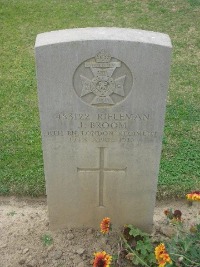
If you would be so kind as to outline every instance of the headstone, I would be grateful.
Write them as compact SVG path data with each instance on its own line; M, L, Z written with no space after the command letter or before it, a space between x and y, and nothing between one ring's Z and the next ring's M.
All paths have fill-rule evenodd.
M170 37L165 34L140 30L113 28L87 28L83 29L73 29L42 33L37 36L35 48L36 52L38 90L42 135L42 140L48 208L51 227L55 229L66 227L93 227L98 228L101 221L104 217L110 217L114 226L120 226L126 224L132 224L146 231L150 231L152 226L160 158L169 73L171 46Z

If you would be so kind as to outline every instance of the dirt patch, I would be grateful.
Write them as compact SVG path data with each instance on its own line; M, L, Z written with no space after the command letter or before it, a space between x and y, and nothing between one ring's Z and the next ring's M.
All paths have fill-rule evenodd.
M21 266L30 267L48 267L87 267L92 266L93 252L103 250L111 254L117 254L118 234L112 231L108 239L99 233L100 232L90 228L84 229L69 229L57 231L50 231L47 213L47 207L45 198L34 199L9 197L9 198L0 197L0 267L17 267ZM161 202L157 202L154 214L154 226L152 234L155 240L162 240L168 238L174 233L174 229L167 225L165 216L163 211L168 208L178 209L182 211L184 223L189 227L191 224L196 222L198 209L196 205L189 207L186 201L165 201Z

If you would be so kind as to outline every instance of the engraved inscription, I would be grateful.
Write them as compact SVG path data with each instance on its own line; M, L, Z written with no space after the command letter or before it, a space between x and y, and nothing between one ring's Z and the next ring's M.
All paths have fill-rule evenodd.
M155 139L159 140L163 136L158 132L150 129L149 125L154 118L152 113L145 112L131 113L105 112L107 113L100 112L92 114L93 113L77 113L61 111L61 112L54 114L53 117L57 121L57 125L55 128L45 131L44 136L66 138L69 142L76 143L99 143L100 146L105 146L105 143L113 142L117 142L123 144L121 145L129 144L133 146L137 146L143 142L147 143L154 141Z
M73 113L66 113L62 112L64 113L60 113L55 116L56 118L60 120L64 119L69 120L88 120L89 118L89 114L85 114Z
M126 122L109 122L111 123L105 122L89 122L88 124L81 122L80 123L80 128L90 128L94 129L92 128L100 129L98 128L103 129L123 129L127 128L127 126Z
M150 119L150 114L146 113L134 113L136 114L128 113L97 113L95 119L99 121L106 120L110 121L111 120L115 121L134 120L132 121L137 120L146 121ZM91 114L86 114L72 113L68 113L62 112L55 115L55 118L61 120L82 120L87 121L92 119L91 116L92 118ZM93 117L93 119L95 115L94 113Z
M77 171L80 172L98 172L99 174L99 207L104 207L103 199L104 179L104 172L126 172L127 168L127 167L121 169L119 168L106 168L104 167L105 163L104 154L105 147L99 147L99 167L97 168L77 168Z
M76 70L73 78L74 84L74 88L78 96L85 102L93 106L100 107L108 107L120 102L126 98L132 88L133 79L130 71L128 67L121 61L112 57L106 50L102 50L93 58L89 59L81 64Z
M161 134L155 131L156 132L144 131L146 130L140 131L133 131L121 130L116 132L116 131L102 131L96 130L95 131L89 130L91 131L84 130L86 131L80 130L69 130L65 131L57 130L53 130L45 133L45 136L53 137L60 136L69 138L69 141L74 143L91 142L95 143L106 142L130 143L133 143L139 141L139 140L143 142L152 142L152 140L161 138Z

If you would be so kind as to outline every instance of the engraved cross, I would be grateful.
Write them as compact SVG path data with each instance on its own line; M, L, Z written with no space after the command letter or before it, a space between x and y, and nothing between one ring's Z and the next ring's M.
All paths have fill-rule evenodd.
M127 167L121 169L119 168L105 168L104 165L104 151L105 147L99 147L99 167L97 168L77 168L77 171L80 172L98 172L99 174L99 207L104 207L103 202L103 198L104 180L104 173L107 172L126 172Z

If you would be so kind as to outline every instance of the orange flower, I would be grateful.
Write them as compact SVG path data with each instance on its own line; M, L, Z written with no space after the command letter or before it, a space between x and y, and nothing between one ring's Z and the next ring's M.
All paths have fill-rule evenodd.
M171 209L166 209L168 210L164 210L164 213L168 219L173 219L173 214Z
M170 213L170 212L167 208L167 210L164 210L164 213L167 217Z
M159 265L159 267L164 267L166 263L168 263L172 264L172 263L171 259L169 255L166 251L165 245L162 243L156 247L155 250L155 256L157 261Z
M105 217L102 221L100 225L101 232L104 234L108 233L111 227L110 219L111 218Z
M110 267L111 262L112 260L112 256L111 256L104 251L100 252L94 253L95 258L93 263L93 267Z
M187 199L190 201L200 201L200 191L195 191L193 192L192 192L186 195Z

